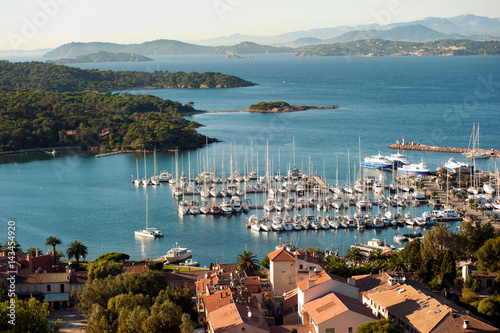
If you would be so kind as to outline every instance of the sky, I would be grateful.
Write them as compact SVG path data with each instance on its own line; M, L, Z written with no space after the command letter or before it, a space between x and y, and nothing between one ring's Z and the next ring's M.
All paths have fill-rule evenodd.
M89 42L96 41L120 43L140 43L146 41L160 39L171 39L192 42L239 33L247 35L270 36L288 32L344 25L356 25L372 23L386 24L416 20L431 16L438 17L451 17L466 14L474 14L479 16L500 17L500 6L497 0L308 0L214 0L21 0L10 1L1 0L0 8L0 50L28 50L52 48L71 42Z

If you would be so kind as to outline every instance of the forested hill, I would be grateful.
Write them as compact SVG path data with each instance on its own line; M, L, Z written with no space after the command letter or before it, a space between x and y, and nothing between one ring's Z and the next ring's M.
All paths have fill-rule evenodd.
M86 92L66 93L20 90L16 91L0 89L0 147L0 151L10 151L41 147L65 146L100 147L101 150L124 149L130 148L139 149L151 149L155 146L159 149L194 148L202 146L206 138L195 131L201 125L184 119L180 113L195 111L191 106L149 95L139 95ZM215 141L209 138L209 142Z
M316 45L300 47L294 50L293 55L298 56L449 56L472 55L500 55L500 41L476 41L451 39L426 42L410 42L394 41L378 39L368 39L341 43Z
M227 88L251 86L255 84L237 77L216 72L191 73L177 72L168 72L156 71L151 73L130 71L111 71L85 70L73 67L39 62L27 62L13 63L6 61L0 61L0 88L13 89L35 89L59 92L94 91L101 91L120 90L136 88Z

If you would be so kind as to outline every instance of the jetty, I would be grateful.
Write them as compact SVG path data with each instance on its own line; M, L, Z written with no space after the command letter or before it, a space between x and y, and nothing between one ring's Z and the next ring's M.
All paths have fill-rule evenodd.
M451 147L432 146L414 142L405 142L401 143L397 142L387 147L391 149L403 150L426 151L438 152L453 153L462 154L470 152L472 149L465 148ZM479 151L485 152L489 154L493 157L500 157L500 150L490 149L479 149Z
M138 152L135 150L123 150L121 151L111 152L99 154L95 155L95 158L98 158L110 156L121 154L128 153L133 153Z

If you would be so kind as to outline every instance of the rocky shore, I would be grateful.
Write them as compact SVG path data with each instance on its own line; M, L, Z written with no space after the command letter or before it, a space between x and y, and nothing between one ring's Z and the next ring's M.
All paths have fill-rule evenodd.
M418 143L414 142L410 142L408 143L396 143L389 146L388 148L393 149L404 150L427 151L439 152L456 153L462 154L470 151L471 149L466 148L448 147L432 146ZM493 157L500 157L500 150L496 150L492 149L491 150L481 149L481 151L487 152Z

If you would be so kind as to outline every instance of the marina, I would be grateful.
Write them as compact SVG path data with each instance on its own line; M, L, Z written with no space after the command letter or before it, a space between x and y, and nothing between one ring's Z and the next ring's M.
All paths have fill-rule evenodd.
M481 124L481 148L498 148L498 119L495 114L500 102L498 93L477 102L473 115L466 118L445 113L461 107L465 96L472 96L476 88L482 86L477 77L499 77L499 57L456 57L348 57L309 57L305 58L288 55L264 55L231 63L217 56L156 56L152 66L160 70L192 72L213 71L232 74L257 83L254 87L238 89L167 89L149 90L145 93L186 104L192 101L197 109L210 111L243 110L260 101L283 100L293 105L339 105L338 109L280 113L237 112L233 113L203 113L186 116L188 120L204 125L197 130L202 134L221 141L208 145L210 170L217 170L217 178L221 178L223 164L226 178L230 175L230 156L233 151L233 169L238 164L241 177L253 171L265 177L265 145L269 142L269 174L285 176L295 166L308 176L318 177L335 190L338 158L338 185L355 194L355 180L359 178L359 139L361 135L361 159L379 154L389 156L398 153L384 148L403 136L430 146L467 147L474 121ZM57 152L55 157L41 153L2 156L0 179L6 191L2 191L0 216L4 221L16 220L17 240L24 249L34 246L47 251L44 241L49 235L59 235L65 248L72 240L82 240L89 248L89 261L111 251L127 253L133 259L158 258L166 254L175 242L193 251L193 257L203 267L214 261L229 263L245 249L253 251L260 260L281 240L302 248L310 246L338 251L341 256L353 244L366 244L370 239L377 238L397 247L404 246L393 241L395 234L424 234L428 228L403 224L385 227L292 230L257 232L245 226L250 216L263 217L267 194L263 189L247 189L247 197L253 206L248 213L243 212L244 192L240 197L241 212L228 216L221 214L202 214L201 194L184 194L186 201L198 200L200 213L179 215L178 205L183 193L179 191L180 200L173 197L171 179L190 178L192 187L197 176L206 169L206 149L178 151L179 177L175 176L175 151L157 152L158 176L166 169L165 178L159 185L131 185L131 178L144 178L144 154L136 152L96 158L74 150ZM437 196L417 206L400 207L401 213L411 209L413 217L422 217L423 213L433 211L432 203L446 205L446 195L431 178L438 168L452 158L457 162L474 164L459 153L399 149L404 157L413 163L426 162L431 174L424 180L428 196L435 190ZM374 218L378 211L398 210L388 202L396 193L390 193L391 183L396 187L397 172L363 168L363 178L383 176L383 189L378 185L368 192L364 203L373 207L367 210ZM349 201L349 210L317 210L317 204L307 203L314 191L308 194L305 187L297 183L299 192L304 190L307 206L296 212L305 218L308 210L311 216L352 216L347 225L353 225L357 207ZM134 231L145 228L145 193L149 198L149 225L164 232L164 238L148 239L134 236ZM144 63L98 63L77 65L83 68L144 71ZM496 171L498 159L489 158L475 161L478 179ZM488 217L450 194L449 202L457 208L486 221ZM231 201L231 197L209 197L211 212L221 212L222 198ZM154 175L154 159L151 151L147 156L147 179ZM387 209L379 207L374 188L385 196ZM402 178L399 189L413 187ZM457 230L461 222L450 222L450 230ZM295 137L296 162L293 161L293 137ZM144 90L127 90L131 94L144 94ZM298 203L297 188L290 195ZM248 146L248 168L243 166ZM470 180L461 187L465 192L470 186ZM189 153L191 157L191 177L188 171ZM281 215L283 226L285 205L284 201ZM293 207L288 213L292 218L296 215ZM256 178L247 181L255 187ZM255 156L251 157L251 139ZM497 188L493 180L493 196ZM351 193L342 191L344 198ZM407 75L398 75L403 69Z

